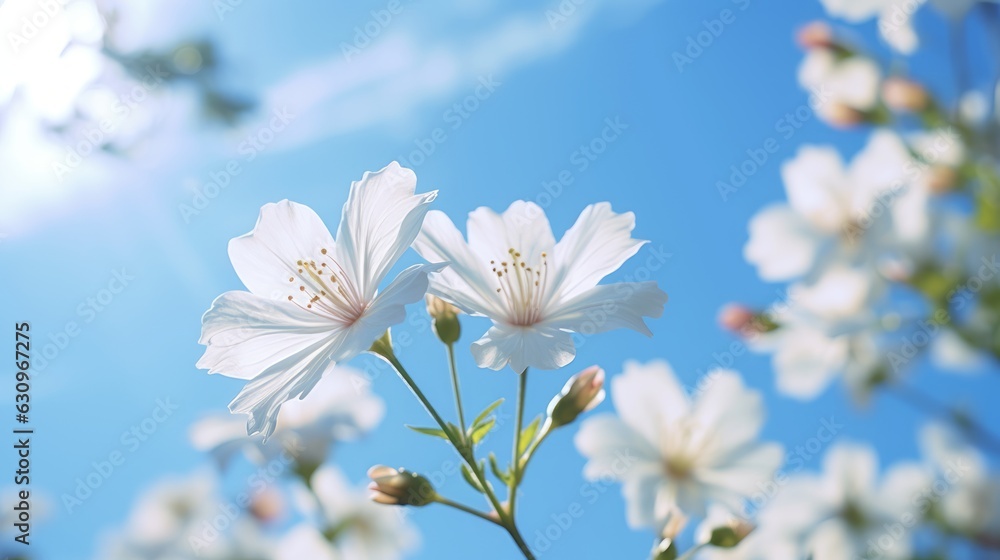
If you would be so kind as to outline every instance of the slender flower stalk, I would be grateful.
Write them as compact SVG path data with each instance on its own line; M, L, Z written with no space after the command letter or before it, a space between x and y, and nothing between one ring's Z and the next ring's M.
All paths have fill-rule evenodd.
M455 358L454 343L446 344L452 384L454 394L457 413L459 421L459 426L462 430L463 434L466 426L461 396L460 386Z
M520 532L508 510L503 506L490 485L483 470L475 459L473 449L460 434L455 434L453 429L443 419L395 355L392 346L390 332L387 332L372 345L370 352L382 358L392 367L444 433L446 438L466 464L499 518L499 523L509 534L527 560L535 560L534 556Z
M513 444L511 464L512 474L508 487L509 491L509 506L510 516L513 521L516 510L516 500L518 487L521 479L520 459L521 441L525 403L527 387L528 369L525 369L519 376L519 380Z

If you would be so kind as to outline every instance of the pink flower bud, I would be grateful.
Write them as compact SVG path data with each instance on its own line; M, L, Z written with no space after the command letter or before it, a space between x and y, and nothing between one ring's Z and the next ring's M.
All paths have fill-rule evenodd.
M920 112L927 108L930 100L928 93L922 85L914 81L900 77L889 77L882 83L882 97L886 105L894 111L907 112Z
M605 375L604 370L597 366L591 366L570 378L564 386L561 392L551 400L547 411L554 428L573 422L581 413L591 410L603 401L605 397L604 385Z
M836 45L833 31L829 25L822 21L813 21L798 30L796 34L796 43L803 49L807 50L817 48L830 48Z

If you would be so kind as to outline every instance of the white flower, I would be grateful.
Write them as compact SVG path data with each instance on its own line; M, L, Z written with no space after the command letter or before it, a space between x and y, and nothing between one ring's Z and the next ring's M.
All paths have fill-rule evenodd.
M361 181L352 184L335 240L316 213L306 206L287 201L263 206L255 230L230 242L229 253L233 266L249 292L233 291L218 297L203 318L201 343L208 346L197 367L249 381L230 405L231 412L249 414L248 433L272 434L280 406L288 400L306 395L335 363L351 359L367 349L387 328L405 319L405 305L420 300L427 290L427 275L441 265L414 265L404 271L381 292L379 286L416 236L436 191L415 196L416 176L394 162L379 172L365 174Z
M337 552L332 543L330 543L318 529L307 523L302 523L290 529L278 542L275 560L300 560L304 559L315 560L338 560L342 558Z
M302 510L313 518L314 524L324 532L332 535L332 540L336 553L333 558L348 560L393 560L402 556L418 544L419 536L411 525L399 514L400 508L386 507L371 501L366 487L355 488L350 485L341 472L325 465L312 476L311 485L318 503L309 496L301 495Z
M836 445L828 451L824 459L823 475L798 475L790 479L758 516L763 527L779 530L803 546L799 557L811 557L817 560L842 560L846 558L883 558L896 559L911 558L910 531L922 514L915 505L915 500L930 481L927 470L914 464L897 464L883 476L881 483L877 481L878 467L875 452L869 447L846 443Z
M788 280L814 273L824 263L840 260L850 264L870 264L879 250L888 250L919 235L922 229L911 224L920 217L911 216L912 212L926 212L925 208L899 202L918 189L908 188L912 161L902 141L892 132L881 130L873 134L865 148L855 158L849 166L845 166L835 149L828 147L803 147L794 159L784 164L781 171L789 204L776 205L761 211L749 222L750 237L744 249L744 257L756 266L761 278L772 281ZM906 236L892 228L905 226Z
M926 425L920 432L921 447L933 469L938 481L932 494L938 513L951 529L970 535L1000 535L1000 480L990 476L985 460L977 450L960 439L953 429L938 423Z
M253 518L232 502L221 498L216 479L208 472L200 471L186 477L158 482L141 496L130 514L126 527L109 537L102 547L100 558L111 560L226 560L234 558L271 558L272 545ZM226 524L221 523L218 519L226 519Z
M906 54L912 53L918 45L918 37L913 27L912 19L920 3L907 0L820 0L829 15L843 19L851 23L859 23L877 17L879 30L882 37L892 48L901 53Z
M773 358L777 387L780 392L801 399L811 399L821 393L838 375L842 375L853 396L862 403L869 394L877 375L884 372L884 358L876 342L878 334L875 324L842 333L831 333L816 326L802 323L786 323L774 334L777 348Z
M208 472L198 472L184 479L169 479L159 482L151 488L141 497L131 513L128 524L128 534L133 542L150 547L161 547L184 542L187 536L196 534L198 522L216 513L217 481Z
M720 504L737 512L744 499L756 490L759 483L767 482L782 462L783 454L781 445L756 443L764 418L762 399L757 392L747 389L736 372L720 370L711 372L698 395L688 396L667 363L654 362L644 365L632 362L625 365L625 372L611 381L611 396L619 416L601 415L585 421L575 439L578 450L589 459L584 472L589 479L612 477L623 482L623 491L628 507L628 521L631 527L650 526L660 530L675 506L688 516L702 516L710 504Z
M318 382L311 392L300 400L290 401L281 407L273 435L264 443L259 436L247 436L244 421L229 415L208 417L196 423L189 432L195 449L210 452L221 466L225 466L234 454L243 451L248 452L251 459L260 464L265 464L286 451L302 464L318 465L325 461L332 443L354 439L374 429L384 415L385 406L382 400L370 392L369 385L361 372L349 367L339 365Z
M814 48L807 52L798 70L798 79L803 88L811 92L816 113L825 121L836 126L847 126L855 124L864 119L864 115L876 107L880 90L881 72L876 64L869 59L857 56L844 59L830 49L822 48Z
M654 281L598 285L601 279L616 270L646 242L633 239L634 214L615 214L607 202L587 207L557 244L543 210L532 202L516 201L502 214L481 207L469 215L467 243L449 218L436 210L429 213L414 247L428 262L447 262L449 267L432 279L430 292L456 305L466 313L489 317L494 323L487 333L471 346L478 365L498 370L509 364L518 374L527 368L556 369L569 364L576 355L572 333L592 334L625 327L650 335L643 317L660 317L667 298Z
M813 398L826 388L834 378L841 374L856 398L864 401L872 385L873 376L885 371L883 353L878 348L881 332L880 320L872 307L878 294L871 272L834 263L813 284L797 283L789 286L787 300L773 307L767 314L780 327L749 340L749 345L754 351L772 352L777 387L780 392L802 399Z

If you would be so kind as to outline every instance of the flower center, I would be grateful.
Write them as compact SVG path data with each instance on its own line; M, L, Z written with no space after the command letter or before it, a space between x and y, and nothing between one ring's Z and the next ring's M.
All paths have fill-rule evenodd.
M320 250L320 261L303 259L296 261L296 274L288 278L289 283L299 287L286 297L291 302L303 309L323 316L348 326L357 321L363 314L367 307L348 280L348 276L337 262L328 256L328 250L324 248Z
M543 298L547 285L548 268L547 253L541 252L541 263L531 267L522 257L521 253L511 247L508 252L508 260L502 261L498 264L495 260L491 260L492 271L497 275L499 286L496 290L504 300L511 312L509 320L513 325L528 326L538 323L542 317Z
M693 466L690 461L682 457L673 457L666 459L664 467L666 472L669 477L678 480L684 480L690 477L693 469Z
M859 530L864 529L868 523L866 514L859 504L849 500L844 506L840 513L841 518L852 528Z

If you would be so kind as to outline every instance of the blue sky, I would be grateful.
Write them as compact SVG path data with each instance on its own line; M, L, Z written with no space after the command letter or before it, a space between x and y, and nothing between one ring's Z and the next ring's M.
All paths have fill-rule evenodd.
M140 168L110 189L84 184L68 187L64 199L9 217L1 250L8 267L0 286L10 296L3 312L9 322L29 320L37 347L69 340L34 378L35 485L52 498L50 518L34 535L41 558L90 558L99 534L124 522L135 496L162 475L190 472L207 463L187 442L189 424L208 413L223 411L242 382L197 371L199 318L218 294L241 286L226 257L227 241L252 229L261 204L286 198L310 205L334 228L351 181L398 158L415 164L419 190L441 190L435 205L459 223L478 205L501 210L516 198L542 201L558 236L587 204L603 201L637 216L636 236L651 242L611 279L650 274L671 297L663 317L650 322L654 338L618 331L586 342L570 371L595 363L616 374L625 360L667 359L688 385L720 361L742 372L748 384L764 391L769 412L764 436L793 446L809 439L829 416L846 424L841 437L875 443L884 462L917 456L914 432L922 418L888 398L877 397L868 410L854 410L838 385L813 402L803 403L775 394L768 358L742 353L729 364L725 353L734 340L715 325L718 308L732 299L763 306L775 300L779 286L763 284L741 257L748 219L760 208L783 197L778 168L803 143L834 143L850 155L865 141L864 133L835 133L810 116L787 138L778 122L807 102L794 77L801 55L793 43L794 27L823 15L818 1L773 4L712 0L701 2L586 2L553 26L535 3L479 0L461 8L407 1L351 63L342 47L387 4L371 1L348 7L298 1L276 6L245 2L219 21L208 3L189 4L190 18L220 40L227 84L259 98L261 111L238 133L206 128L164 141L177 150L167 162ZM628 530L617 485L586 485L570 428L553 436L534 461L520 501L522 528L530 543L576 502L584 511L541 558L645 558L653 533ZM454 459L447 448L401 427L427 423L423 412L396 378L383 370L373 388L388 404L387 417L371 438L339 448L335 460L356 483L373 462L433 472ZM425 538L413 559L464 558L455 551L481 550L483 558L511 557L515 550L503 532L454 512L431 507L412 515ZM120 434L152 413L161 398L179 406L72 515L58 500L121 444ZM477 370L465 348L488 327L482 319L466 321L459 358L469 410L508 396L502 411L512 415L515 378L512 372ZM988 398L998 384L987 376L955 379L918 367L914 379L946 401L966 403L996 423L1000 416ZM443 350L428 333L411 330L419 343L399 352L432 400L451 410ZM724 202L715 185L770 137L780 148ZM251 162L239 144L284 106L295 116ZM199 188L235 158L242 172L195 214L184 214ZM674 58L725 9L736 17L679 71ZM540 413L569 373L532 374L527 410ZM918 73L947 83L945 61L932 54L918 56ZM99 298L116 276L133 277L110 301L88 312L88 298ZM443 486L446 492L471 502L477 498L456 475ZM603 134L614 140L591 159L580 150ZM509 425L487 443L506 453ZM555 198L545 189L562 175L565 185ZM353 365L377 367L373 359L362 356ZM860 36L875 45L873 25ZM942 26L921 20L933 34Z

